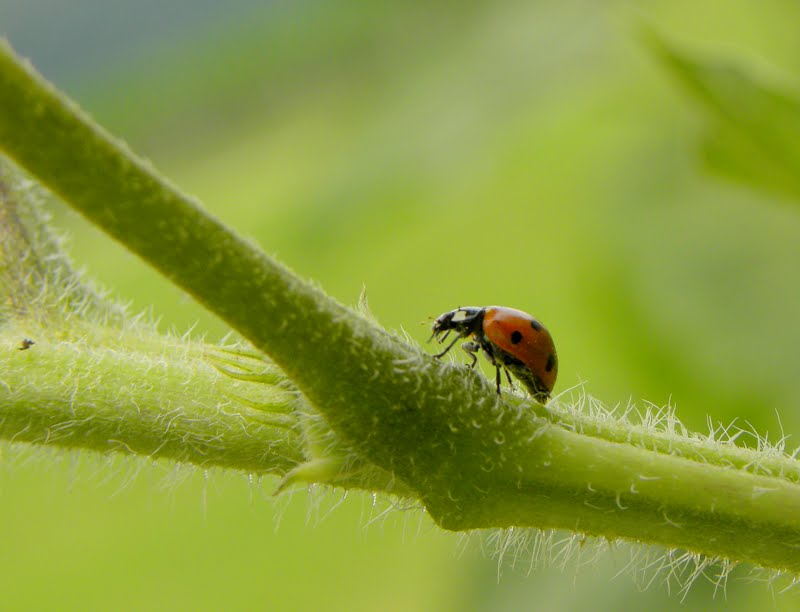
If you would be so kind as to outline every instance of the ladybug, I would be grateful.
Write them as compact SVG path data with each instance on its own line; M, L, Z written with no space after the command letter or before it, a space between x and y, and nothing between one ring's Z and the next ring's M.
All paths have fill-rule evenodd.
M476 353L482 350L486 357L496 368L496 379L497 393L500 393L501 369L505 370L508 381L512 385L509 371L523 384L536 401L545 404L549 398L557 377L558 365L556 350L551 335L537 319L522 311L507 307L489 306L485 307L461 307L443 314L435 320L432 327L433 331L431 338L443 343L452 331L457 337L441 352L433 356L440 359L462 338L471 336L472 341L465 342L462 346L472 359L471 368L477 364Z
M28 349L36 343L32 340L27 338L22 338L24 339L20 341L17 346L18 350L26 350Z

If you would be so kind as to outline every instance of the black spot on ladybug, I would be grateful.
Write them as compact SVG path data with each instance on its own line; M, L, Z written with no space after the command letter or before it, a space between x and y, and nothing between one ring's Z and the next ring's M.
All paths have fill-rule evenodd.
M546 372L550 372L554 368L556 361L555 355L552 353L550 353L547 360L545 368Z
M511 334L511 343L516 345L517 344L522 341L523 337L523 335L520 331L516 330Z
M537 320L533 319L530 322L531 326L535 331L540 332L542 331L543 327Z

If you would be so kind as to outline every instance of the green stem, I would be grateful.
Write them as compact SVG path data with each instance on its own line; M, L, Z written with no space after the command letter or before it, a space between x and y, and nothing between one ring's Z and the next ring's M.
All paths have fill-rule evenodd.
M13 440L106 452L118 451L156 458L168 458L205 467L227 467L251 473L285 473L304 460L299 432L293 431L295 420L289 412L293 396L272 386L242 382L215 370L206 360L203 347L167 339L137 335L138 350L131 350L132 340L119 332L106 340L93 337L67 341L52 337L46 329L32 335L37 343L25 351L9 343L18 337L5 329L5 350L0 351L0 398L3 406L0 435ZM126 346L125 353L105 346Z
M0 46L0 147L81 213L181 286L275 360L327 421L328 425L362 460L399 479L399 487L418 496L438 523L448 529L519 526L564 528L612 538L619 537L753 562L780 570L800 573L800 485L781 474L798 474L798 463L781 456L785 470L772 471L764 453L751 452L752 462L739 458L726 468L720 443L675 437L685 447L681 457L663 436L622 422L607 427L556 406L547 408L509 396L497 397L492 386L477 373L436 360L332 300L211 217L113 139L26 66L17 61L8 46ZM307 464L306 477L327 481L341 462L317 459Z
M470 497L469 503L445 504L458 510L441 519L445 525L455 529L477 523L491 523L499 527L523 524L570 529L593 535L651 541L734 559L747 559L755 563L796 572L800 570L800 532L797 525L800 514L800 486L780 476L757 475L742 469L725 468L702 460L733 450L740 459L748 455L753 465L764 458L762 453L701 440L672 439L692 449L692 459L652 450L667 434L638 431L645 448L580 434L567 430L543 419L537 424L520 424L518 432L531 437L503 441L508 461L482 484L489 490ZM787 468L797 468L797 463L783 457L782 462ZM449 491L451 498L459 493ZM637 430L629 425L629 432Z

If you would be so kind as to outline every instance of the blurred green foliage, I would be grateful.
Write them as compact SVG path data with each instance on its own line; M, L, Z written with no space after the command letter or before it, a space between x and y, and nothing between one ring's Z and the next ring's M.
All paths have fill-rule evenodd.
M549 326L561 357L558 392L578 384L610 404L642 400L676 404L678 416L693 429L706 429L706 418L770 433L773 440L800 430L798 361L800 293L797 193L797 103L785 94L800 74L800 7L792 2L653 2L638 7L616 3L439 3L277 2L264 6L246 2L224 16L173 20L156 35L146 25L160 20L149 4L83 2L67 30L106 62L46 63L58 51L59 37L37 37L36 21L59 22L60 3L0 1L0 26L11 42L113 132L122 136L216 214L343 301L354 303L363 284L379 321L426 340L428 318L460 305L504 304L528 310ZM608 582L623 564L612 554L590 567L507 572L498 585L495 562L480 555L455 556L457 537L439 532L416 513L395 512L364 529L374 511L370 499L353 495L315 527L304 524L316 502L301 492L288 501L263 501L272 483L250 489L237 475L191 475L186 485L158 487L172 467L57 454L63 466L6 455L0 488L7 601L12 607L366 609L673 609L678 600L656 585L642 595L627 576ZM136 309L151 308L164 328L222 336L227 330L134 258L63 210L57 220L73 234L75 259ZM686 608L732 607L745 610L771 605L764 587L729 583L727 602L700 580L688 594ZM134 41L124 22L102 19L115 5L128 7L143 42L116 53L112 25ZM640 36L643 20L671 46L659 55ZM735 182L707 174L703 156ZM702 97L686 96L675 74ZM777 599L779 608L797 604L790 594ZM736 67L739 72L711 72L718 63Z
M703 145L706 160L710 168L731 179L784 196L796 201L800 200L800 90L786 92L761 84L751 76L731 66L699 62L672 49L652 32L649 37L655 51L664 59L666 64L707 109L712 128Z

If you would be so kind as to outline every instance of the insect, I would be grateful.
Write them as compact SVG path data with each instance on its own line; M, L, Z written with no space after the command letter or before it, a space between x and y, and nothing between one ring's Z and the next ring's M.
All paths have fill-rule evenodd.
M524 385L536 401L544 403L548 400L557 378L558 364L556 350L551 335L537 319L522 311L508 307L489 306L485 307L461 307L443 314L434 321L432 338L443 344L452 331L457 337L434 357L441 358L462 338L471 337L471 341L465 342L462 347L472 359L471 368L477 364L476 353L483 351L487 358L496 368L496 386L499 395L501 382L501 369L505 370L510 385L510 372Z

